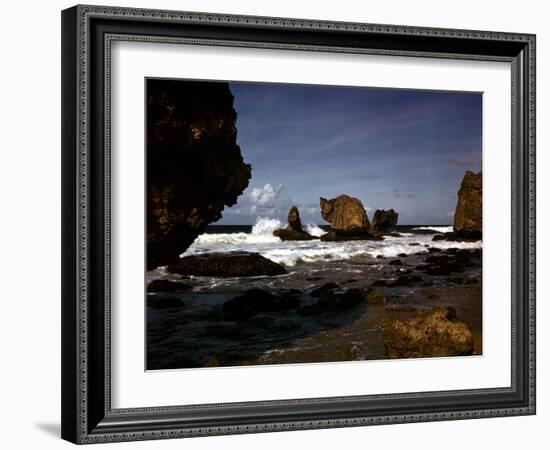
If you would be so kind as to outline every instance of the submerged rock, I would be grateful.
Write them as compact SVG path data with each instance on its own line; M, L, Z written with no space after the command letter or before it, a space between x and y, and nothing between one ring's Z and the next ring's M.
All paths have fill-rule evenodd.
M152 281L147 287L147 292L168 292L187 291L193 288L189 285L184 283L168 280L157 279Z
M316 288L311 291L310 296L315 297L320 297L320 296L324 291L328 291L340 288L338 284L332 282L328 282Z
M287 273L286 269L281 265L274 262L262 256L258 253L240 252L231 252L227 253L206 253L195 255L187 256L180 259L177 264L168 266L168 271L182 275L224 277L276 276Z
M159 266L177 263L178 258L205 229L208 224L221 218L221 213L225 206L234 206L238 197L248 185L252 167L244 162L237 140L236 119L237 115L233 105L233 96L227 83L221 82L190 83L178 80L149 80L147 82L147 269L153 269Z
M273 235L277 236L284 241L290 241L311 240L316 238L303 230L301 221L298 209L295 205L289 210L288 217L288 224L286 228L282 229L278 229L273 231Z
M172 295L159 295L153 294L155 295L147 295L147 305L157 309L180 308L187 306L185 302L182 301L178 298Z
M292 309L296 309L300 307L300 301L294 292L290 292L279 295L260 289L251 289L246 291L242 294L224 303L222 309L227 319L234 320L245 320L261 312L272 312L283 311Z
M421 276L417 275L413 275L406 273L397 277L397 279L392 282L388 282L387 285L388 287L407 286L413 285L424 282L424 280Z
M370 288L351 288L345 291L337 291L337 285L328 283L319 289L316 294L319 298L316 304L306 305L298 310L298 314L304 316L317 315L329 312L347 311L361 304L383 304L385 301L385 296L381 291L377 291Z
M320 238L324 241L331 241L361 239L369 239L374 238L373 234L369 232L370 227L370 223L362 203L359 199L345 195L341 195L333 199L328 200L324 198L320 198L321 214L324 220L331 223L331 231Z
M397 225L398 219L398 213L393 209L388 210L376 210L372 222L371 227L371 231L376 232L385 232L387 229Z
M438 357L447 356L471 355L473 351L473 337L469 325L456 319L456 311L450 306L449 308L435 308L430 311L419 313L416 318L408 320L394 320L385 325L384 332L384 343L388 358L394 358Z

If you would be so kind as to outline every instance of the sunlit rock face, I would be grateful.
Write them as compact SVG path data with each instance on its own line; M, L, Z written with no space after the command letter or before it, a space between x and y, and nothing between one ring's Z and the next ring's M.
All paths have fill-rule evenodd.
M367 239L373 236L369 233L370 227L370 223L363 205L360 199L343 194L333 199L320 198L321 217L331 224L331 231L320 238L323 240L365 239Z
M240 148L237 144L236 112L233 106L234 99L227 83L211 82L200 83L177 80L163 80L149 79L147 83L147 269L177 262L178 258L205 229L207 225L220 219L224 207L234 205L238 197L248 185L252 167L244 162Z

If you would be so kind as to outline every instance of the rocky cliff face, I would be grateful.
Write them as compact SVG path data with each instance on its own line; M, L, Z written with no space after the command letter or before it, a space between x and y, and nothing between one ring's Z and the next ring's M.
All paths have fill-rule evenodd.
M238 197L247 186L251 175L251 167L243 161L240 149L236 142L237 131L235 125L237 115L233 107L233 97L227 83L209 82L188 82L176 80L148 80L147 85L147 263L148 269L177 262L179 256L210 223L220 219L224 206L234 205Z
M397 225L398 219L398 214L395 210L391 209L392 210L376 210L372 222L371 227L371 231L377 232L381 232L385 231L389 228Z
M465 237L477 235L481 236L482 228L482 172L476 173L467 171L462 181L458 195L458 200L454 220L454 225L458 235L463 234Z
M320 198L320 205L322 218L331 223L331 231L322 237L323 240L338 240L341 238L368 238L372 236L369 232L370 227L370 223L362 203L359 199L345 195L341 195L333 199L328 200L324 198Z

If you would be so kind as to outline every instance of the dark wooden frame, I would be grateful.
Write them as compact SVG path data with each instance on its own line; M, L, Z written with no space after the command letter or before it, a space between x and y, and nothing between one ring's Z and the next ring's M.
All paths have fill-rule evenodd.
M89 6L76 6L62 13L62 438L76 443L86 443L348 426L535 414L535 35L523 34L241 16ZM512 66L512 360L511 386L503 388L397 394L224 404L126 409L112 409L110 399L110 205L109 201L110 177L110 43L114 40L129 40L254 47L327 52L339 52L461 59L508 61Z

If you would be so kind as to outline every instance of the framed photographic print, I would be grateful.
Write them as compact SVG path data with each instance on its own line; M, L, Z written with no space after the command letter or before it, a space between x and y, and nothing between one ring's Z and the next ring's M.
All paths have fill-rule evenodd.
M535 414L535 35L91 6L76 6L62 12L62 184L63 188L62 373L62 437L75 444Z

